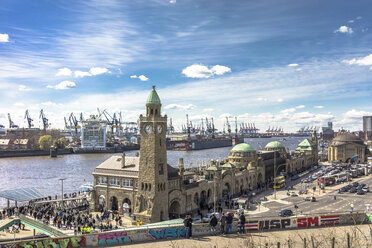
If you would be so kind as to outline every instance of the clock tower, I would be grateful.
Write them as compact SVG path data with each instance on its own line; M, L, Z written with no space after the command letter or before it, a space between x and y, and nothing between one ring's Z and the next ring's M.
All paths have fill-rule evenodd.
M168 178L167 163L166 142L167 116L161 116L161 102L154 85L146 103L146 116L140 115L140 134L141 138L140 145L139 175L138 182L138 191L137 193L134 214L146 222L157 222L168 219Z

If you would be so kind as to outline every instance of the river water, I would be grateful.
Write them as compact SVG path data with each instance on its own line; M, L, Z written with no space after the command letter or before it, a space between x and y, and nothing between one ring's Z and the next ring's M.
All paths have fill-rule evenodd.
M61 191L61 178L65 178L64 185L64 193L70 193L78 191L82 184L93 181L92 173L97 166L108 158L114 154L73 154L60 156L56 158L51 158L47 156L33 157L9 158L0 158L0 191L9 190L27 187L36 187L46 196L50 195L54 196L56 194L60 195ZM220 148L194 151L167 151L168 163L172 166L177 167L179 158L183 156L186 169L192 163L195 167L198 162L227 158L231 147ZM286 137L284 141L283 138L275 137L277 138L257 138L245 139L245 142L250 144L253 148L259 150L263 149L268 142L276 140L281 142L287 148L292 152L305 137ZM0 208L6 207L6 200L0 197ZM134 156L136 151L125 152L127 156Z

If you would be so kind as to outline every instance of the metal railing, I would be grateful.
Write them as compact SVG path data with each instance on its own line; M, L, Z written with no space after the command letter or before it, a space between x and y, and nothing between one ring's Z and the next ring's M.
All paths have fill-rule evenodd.
M53 237L57 237L68 236L68 235L53 228L38 221L21 214L20 213L19 218L25 225L28 225L33 228L49 236Z

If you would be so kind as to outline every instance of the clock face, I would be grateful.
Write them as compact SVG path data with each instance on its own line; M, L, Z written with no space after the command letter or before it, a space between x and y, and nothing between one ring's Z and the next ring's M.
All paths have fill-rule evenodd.
M145 130L147 134L151 133L152 130L152 126L151 125L147 125L145 128Z
M159 125L157 126L157 130L159 134L162 133L162 127L163 126Z

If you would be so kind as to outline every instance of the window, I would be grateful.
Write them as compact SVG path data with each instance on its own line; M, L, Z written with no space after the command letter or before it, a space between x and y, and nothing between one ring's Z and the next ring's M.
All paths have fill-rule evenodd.
M164 170L163 165L162 163L158 165L159 171L159 175L163 175L164 174Z
M135 188L138 188L138 181L136 181L135 184Z
M129 179L123 179L123 187L133 187L133 180Z
M99 176L97 179L97 184L104 185L108 184L107 183L107 179L108 178L104 177Z
M110 185L115 186L120 186L120 179L116 178L110 178Z

